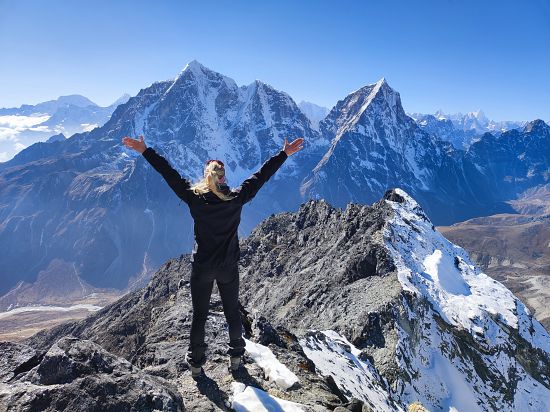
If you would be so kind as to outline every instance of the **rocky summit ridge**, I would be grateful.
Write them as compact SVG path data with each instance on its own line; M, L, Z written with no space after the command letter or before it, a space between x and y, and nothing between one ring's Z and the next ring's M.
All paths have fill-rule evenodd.
M163 411L269 410L267 404L284 411L403 411L416 402L431 411L467 410L472 411L501 410L550 411L550 335L509 290L477 269L463 249L450 243L437 231L417 202L401 189L392 189L372 205L349 204L341 210L320 199L304 202L296 212L275 213L260 223L241 244L240 293L247 345L244 367L237 375L228 373L226 349L227 329L219 296L214 290L207 327L208 357L206 376L194 382L183 359L187 348L192 313L189 283L190 267L189 254L165 261L144 288L131 292L81 321L65 323L47 331L40 332L21 343L0 343L3 356L0 362L0 410L118 410Z

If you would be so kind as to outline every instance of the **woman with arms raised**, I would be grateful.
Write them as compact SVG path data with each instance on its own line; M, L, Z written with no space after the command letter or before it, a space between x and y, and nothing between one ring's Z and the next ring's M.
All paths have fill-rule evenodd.
M238 262L240 254L237 232L240 221L242 207L254 197L262 186L279 168L288 157L303 148L304 138L299 138L290 143L285 140L283 149L264 163L259 170L243 182L240 187L233 191L227 186L224 164L221 160L208 160L205 165L203 179L197 183L192 184L171 167L167 160L145 145L142 134L139 140L126 137L122 139L124 145L142 154L149 163L160 173L177 196L188 204L194 223L194 232L195 242L191 256L192 270L190 281L193 311L189 348L186 357L193 377L198 377L203 371L202 367L206 361L205 327L214 280L216 280L229 330L229 345L230 365L232 372L240 367L245 348L245 342L242 336L242 324L239 309L239 281Z

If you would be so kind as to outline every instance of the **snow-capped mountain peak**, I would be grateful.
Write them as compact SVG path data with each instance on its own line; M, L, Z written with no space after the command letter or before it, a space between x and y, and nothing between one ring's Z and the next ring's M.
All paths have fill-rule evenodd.
M193 59L184 67L189 69L194 70L211 71L195 59Z
M550 336L524 305L504 286L480 271L462 248L451 243L436 230L416 201L400 188L385 194L385 200L395 213L385 229L386 244L396 264L398 277L406 296L409 292L412 296L403 300L409 325L399 330L400 340L398 347L402 364L415 379L409 382L404 381L400 391L408 401L420 400L423 405L431 405L430 410L466 410L470 411L501 410L541 411L550 409L549 392ZM536 361L526 359L520 354L527 351L541 355ZM422 344L414 348L417 339L415 332L422 329ZM493 388L507 388L498 392Z
M364 202L372 201L371 193L386 189L400 180L400 186L429 188L432 181L430 169L437 168L437 157L441 148L406 115L401 104L400 96L383 77L377 82L358 89L337 104L320 124L320 130L326 137L331 136L331 146L301 186L301 193L307 193L311 196L328 197L335 205L340 205L342 199L352 193L361 193L361 197L355 197L353 201ZM400 172L396 174L390 165L399 165ZM332 168L331 175L324 171L325 168ZM405 183L408 178L411 183Z
M224 158L231 171L231 185L244 180L268 158L282 148L285 137L302 136L310 142L311 150L320 150L329 143L320 139L291 97L285 93L260 80L239 87L234 80L206 67L194 59L173 79L142 90L134 104L135 110L130 105L127 109L133 135L147 135L148 144L162 148L171 164L186 166L181 172L194 179L201 176L204 158ZM286 164L287 173L294 173L299 166L292 158ZM276 176L284 176L284 171Z
M486 123L488 122L488 120L486 116L482 110L480 109L479 109L476 111L470 112L466 115L468 116L476 119L481 122Z
M337 138L347 131L359 124L367 122L383 111L395 119L397 113L402 111L399 94L389 86L385 78L382 78L374 84L367 85L351 93L343 100L339 101L327 116L324 122L326 127L336 132Z
M450 324L466 329L476 338L476 333L486 338L493 339L499 336L496 332L486 333L489 326L483 323L493 323L491 316L500 316L502 321L511 328L518 328L518 320L516 306L518 302L510 291L501 284L480 272L469 259L467 252L445 239L441 233L433 230L427 216L415 200L401 189L394 189L394 193L402 198L397 202L389 201L396 213L389 239L401 239L395 232L396 228L415 228L425 235L421 242L417 244L414 239L409 239L411 234L407 234L408 242L397 242L396 255L401 257L403 265L398 265L400 282L405 289L427 297L436 311ZM546 334L547 345L550 349L550 338ZM398 251L399 247L405 248ZM426 243L425 238L430 239Z
M63 105L72 105L80 107L97 106L97 104L92 101L84 96L76 94L72 94L74 95L59 96L57 100L56 100L58 104Z
M181 70L180 75L188 71L192 72L195 76L207 76L212 73L215 73L196 60L195 59L186 64L186 65L182 71Z
M385 78L386 77L383 77L377 81L376 84L381 84L379 85L387 84L387 82Z
M218 82L222 80L228 88L236 90L237 86L234 80L210 69L194 59L185 65L185 66L173 80L172 86L165 92L167 92L173 88L176 84L183 83L190 78L203 84L213 82L211 81Z

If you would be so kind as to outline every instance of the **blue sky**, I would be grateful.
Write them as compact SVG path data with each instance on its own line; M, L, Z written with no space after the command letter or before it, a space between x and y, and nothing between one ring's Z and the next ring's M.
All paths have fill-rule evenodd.
M491 118L497 120L550 119L550 0L508 1L477 0L355 1L130 1L0 0L0 107L17 107L24 103L33 104L68 94L81 93L100 105L108 105L125 92L133 95L154 81L174 78L189 61L195 59L210 68L233 78L240 85L259 79L290 94L296 101L307 100L330 108L349 93L382 77L399 92L406 111L432 113L439 108L448 113L481 109Z

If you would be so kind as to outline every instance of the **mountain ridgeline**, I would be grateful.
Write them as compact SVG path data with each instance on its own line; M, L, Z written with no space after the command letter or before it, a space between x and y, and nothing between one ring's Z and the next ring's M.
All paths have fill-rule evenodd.
M489 120L481 110L474 112L470 112L465 115L459 113L452 115L448 115L439 110L434 115L417 113L411 113L410 115L422 129L431 134L450 142L455 147L461 149L467 149L473 141L477 140L477 138L487 132L491 133L498 136L504 132L516 129L521 129L525 126L526 122L520 121L497 121Z
M401 187L415 198L435 224L448 224L472 217L513 210L507 202L525 191L548 183L550 162L550 127L538 119L521 129L503 133L497 137L487 133L463 151L425 131L404 112L399 95L384 79L355 91L337 103L323 120L313 125L289 95L260 81L238 87L233 80L192 60L174 79L156 82L118 106L105 124L88 132L75 134L63 141L53 142L37 151L33 144L9 162L0 163L0 244L5 252L0 256L0 295L6 292L20 281L32 282L56 258L73 265L78 276L93 286L122 288L143 286L151 273L167 259L191 250L193 242L192 221L187 208L143 158L122 145L121 137L144 135L146 144L165 156L182 175L194 181L200 178L206 158L222 158L226 166L229 186L235 187L258 169L265 160L282 148L285 138L305 137L305 148L289 159L243 211L240 235L245 236L263 219L274 213L297 210L308 199L324 199L335 207L344 207L350 202L369 204L380 198L388 188Z
M10 165L23 164L32 158L45 157L51 147L47 144L55 140L63 140L74 133L85 132L104 124L118 105L126 102L130 96L126 93L110 105L105 107L99 106L85 97L80 95L61 96L56 99L32 105L25 104L17 108L0 108L0 121L3 125L3 135L7 137L0 140L0 157L3 161L11 158ZM52 138L56 133L58 138ZM21 147L28 149L22 151ZM54 149L51 153L57 152Z

